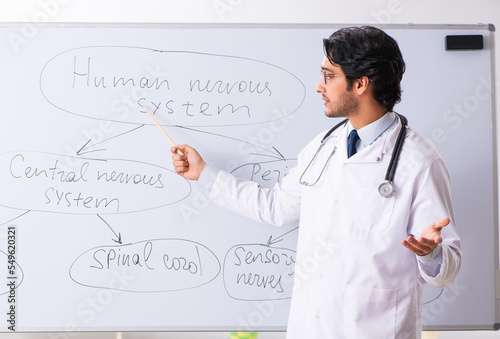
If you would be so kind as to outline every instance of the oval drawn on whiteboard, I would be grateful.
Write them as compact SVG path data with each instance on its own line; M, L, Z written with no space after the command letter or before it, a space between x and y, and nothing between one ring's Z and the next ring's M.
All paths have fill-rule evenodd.
M58 154L29 151L14 151L0 154L0 186L11 194L0 195L0 206L24 210L72 214L114 214L136 212L174 204L186 198L191 192L191 186L188 181L170 170L157 165L132 160L116 159L95 159L67 156Z
M224 260L224 268L223 272L224 284L227 293L232 299L252 301L275 300L289 299L292 295L293 280L295 264L295 258L296 252L290 249L273 247L262 244L241 244L232 247L227 253Z
M282 67L262 61L242 57L183 51L163 51L139 47L111 46L91 46L76 48L60 53L47 62L40 75L40 89L46 100L54 106L69 113L94 119L136 124L154 124L140 105L147 107L162 125L197 126L226 126L262 123L280 119L294 113L302 104L306 96L305 86L299 78ZM134 99L137 103L134 108L124 102L123 97Z
M219 260L211 250L202 244L188 240L180 239L155 239L122 245L97 247L89 250L80 255L71 266L69 275L78 284L90 287L101 288L131 292L167 292L191 289L199 287L209 283L218 276L221 268Z

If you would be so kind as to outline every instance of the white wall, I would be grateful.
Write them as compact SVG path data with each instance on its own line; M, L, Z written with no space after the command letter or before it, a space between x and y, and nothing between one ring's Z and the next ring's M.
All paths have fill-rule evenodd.
M30 22L35 23L47 21L52 22L120 22L231 23L315 23L356 24L404 24L408 23L423 24L466 24L491 23L500 28L500 1L496 0L362 0L355 1L300 0L17 0L0 0L0 22ZM171 333L124 333L123 338L141 339L146 338L197 338L216 339L229 338L228 333L193 333L189 334ZM21 338L115 338L115 333L60 334L21 334L8 337ZM500 332L440 332L439 339L464 338L500 338ZM285 338L283 333L264 333L259 335L259 339L272 339ZM496 53L495 64L500 65L500 53ZM499 66L494 76L500 81ZM500 103L498 91L495 99Z

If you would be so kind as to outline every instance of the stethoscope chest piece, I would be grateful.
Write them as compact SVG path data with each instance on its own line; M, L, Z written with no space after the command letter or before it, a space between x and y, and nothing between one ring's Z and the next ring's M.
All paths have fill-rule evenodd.
M391 181L387 180L386 180L380 184L378 188L379 193L382 197L386 198L390 197L393 191L393 186Z

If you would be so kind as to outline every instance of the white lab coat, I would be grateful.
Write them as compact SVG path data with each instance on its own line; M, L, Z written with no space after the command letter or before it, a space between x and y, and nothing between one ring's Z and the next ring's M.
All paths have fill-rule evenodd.
M461 262L460 239L456 232L451 202L449 177L443 162L434 148L418 134L408 128L394 181L394 192L390 198L380 197L377 188L384 178L397 135L401 127L400 122L397 127L384 133L370 145L348 159L346 154L347 128L342 127L333 133L302 179L312 183L323 168L333 148L337 147L317 184L309 187L298 182L316 152L324 133L319 135L300 153L297 166L272 189L261 188L255 183L239 179L223 171L215 173L210 166L205 170L217 176L210 196L214 202L261 222L277 226L300 220L293 294L287 332L287 339L328 338L362 338L421 338L422 298L425 281L440 288L450 285L458 273ZM400 243L411 234L417 237L425 226L448 216L452 222L442 230L443 242L438 250L442 250L442 262L436 277L428 275L416 256ZM435 251L425 258L431 261Z

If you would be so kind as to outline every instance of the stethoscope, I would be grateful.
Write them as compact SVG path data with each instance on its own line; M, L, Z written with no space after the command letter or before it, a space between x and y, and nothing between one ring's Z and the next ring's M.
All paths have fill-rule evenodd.
M402 126L395 143L394 150L389 163L384 181L379 185L378 190L379 194L383 197L386 198L390 197L393 192L393 182L397 165L405 137L408 123L407 119L402 114L396 113L400 121ZM327 132L321 141L320 146L302 174L299 180L300 184L307 186L313 186L319 181L331 157L335 151L336 147L334 147L329 157L316 180L311 184L302 179L304 175L314 161L325 144L324 141L337 129L341 126L346 125L349 119L346 119L336 125Z

